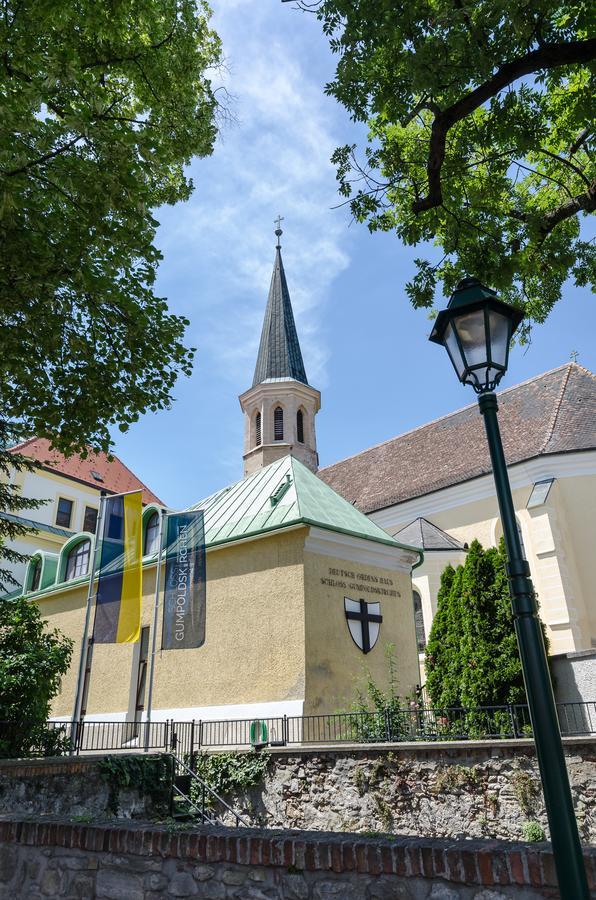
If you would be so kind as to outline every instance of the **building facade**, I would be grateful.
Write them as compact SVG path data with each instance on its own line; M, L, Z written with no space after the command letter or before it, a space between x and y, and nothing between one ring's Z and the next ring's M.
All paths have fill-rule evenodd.
M509 471L518 525L553 654L583 651L596 646L596 602L593 589L596 576L596 558L592 549L596 532L596 377L576 363L570 363L498 393L502 436ZM319 476L390 534L424 549L425 561L413 574L413 587L421 604L424 632L428 634L435 613L440 576L446 565L463 563L466 545L476 538L485 546L497 545L502 532L483 423L474 404L319 471ZM427 520L435 529L421 531L420 520ZM419 624L419 645L425 640Z
M101 491L110 494L133 490L143 490L143 503L160 503L159 498L129 469L117 457L91 451L85 460L79 456L66 457L51 447L47 439L34 438L10 448L12 453L24 455L37 464L33 472L13 470L8 476L11 482L19 488L21 495L32 500L42 500L46 503L39 508L23 509L18 516L0 511L0 516L22 523L31 529L30 533L16 540L7 542L8 546L26 555L36 554L33 564L4 562L2 566L10 571L17 582L26 590L52 578L66 557L71 541L84 533L89 540L95 531Z

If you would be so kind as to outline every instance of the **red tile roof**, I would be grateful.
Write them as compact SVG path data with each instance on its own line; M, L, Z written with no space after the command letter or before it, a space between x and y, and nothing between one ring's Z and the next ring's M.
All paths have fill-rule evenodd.
M476 403L466 407L320 470L319 477L363 512L369 513L490 473L491 467L482 419ZM506 458L509 465L544 455L596 449L596 376L576 363L569 363L498 393L500 425Z
M125 465L114 455L110 461L106 453L90 451L85 460L76 455L66 457L56 450L50 449L49 439L35 437L10 448L10 452L22 454L36 461L45 469L59 473L63 476L91 486L97 490L105 490L110 493L122 493L142 488L144 504L153 502L163 505L161 500ZM100 476L101 480L95 478L91 472L95 472Z

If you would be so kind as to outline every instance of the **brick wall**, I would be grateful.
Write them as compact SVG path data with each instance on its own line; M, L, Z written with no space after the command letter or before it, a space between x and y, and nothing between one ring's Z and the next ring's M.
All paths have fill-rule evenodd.
M166 897L194 897L212 900L276 900L362 900L459 900L534 900L558 897L552 853L548 844L532 845L479 840L458 842L417 838L363 838L353 835L224 829L194 829L173 833L164 828L135 825L80 825L58 820L38 822L14 818L0 821L0 898L51 896L55 898L105 898L111 900L155 900ZM596 899L596 848L585 851L592 895Z

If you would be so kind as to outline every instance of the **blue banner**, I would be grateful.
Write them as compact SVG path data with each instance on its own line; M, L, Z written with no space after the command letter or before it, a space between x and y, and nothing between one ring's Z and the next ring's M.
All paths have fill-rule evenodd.
M166 515L166 566L163 611L162 649L184 649L200 647L205 641L206 584L205 536L203 511L197 510Z

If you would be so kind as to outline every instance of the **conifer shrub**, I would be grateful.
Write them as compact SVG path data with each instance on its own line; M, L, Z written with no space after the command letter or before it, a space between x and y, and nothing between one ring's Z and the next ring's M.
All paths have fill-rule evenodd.
M505 566L506 557L503 539L498 547L484 549L476 539L471 545L464 564L457 567L448 566L442 574L436 612L426 649L426 688L433 706L444 711L448 721L458 718L458 731L466 730L472 735L475 730L493 734L511 733L511 720L508 710L496 710L489 715L479 707L505 707L509 704L524 704L526 699ZM456 716L446 711L460 708Z

